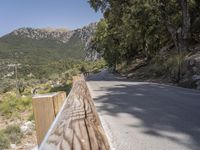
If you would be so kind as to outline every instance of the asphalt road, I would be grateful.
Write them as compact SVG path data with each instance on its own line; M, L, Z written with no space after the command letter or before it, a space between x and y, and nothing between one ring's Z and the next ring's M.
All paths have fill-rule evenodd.
M132 82L116 76L109 73L105 70L98 74L89 76L87 83L95 102L95 104L104 128L113 150L200 150L200 91L152 83L144 82Z

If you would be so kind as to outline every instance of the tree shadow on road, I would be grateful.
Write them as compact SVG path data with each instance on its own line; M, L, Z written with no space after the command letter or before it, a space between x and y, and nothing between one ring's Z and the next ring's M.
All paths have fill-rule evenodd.
M139 125L131 124L130 126L133 128L145 128L144 134L155 136L162 138L168 139L176 143L183 145L189 149L194 150L200 150L200 92L198 91L181 88L175 87L167 86L156 84L143 83L127 84L125 80L125 82L120 82L114 86L110 87L106 86L99 89L95 92L107 92L102 96L100 96L94 99L97 103L102 103L97 108L100 113L102 112L113 116L117 116L121 113L126 113L134 117L139 119L142 123ZM186 142L186 140L170 134L167 134L168 132L182 134L190 137ZM99 81L97 82L107 82L105 81ZM96 83L95 79L92 80Z

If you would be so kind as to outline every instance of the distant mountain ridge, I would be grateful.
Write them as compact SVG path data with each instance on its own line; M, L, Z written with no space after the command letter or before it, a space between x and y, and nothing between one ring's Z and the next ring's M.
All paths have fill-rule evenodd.
M77 29L73 30L69 30L65 28L49 28L51 27L45 28L36 28L38 29L32 28L22 28L15 30L7 35L5 36L18 36L22 38L27 38L39 40L42 39L56 40L61 42L66 43L75 35L79 38L84 42L88 42L87 41L94 32L96 28L96 23L92 23L87 26L85 26L82 28Z
M37 29L31 28L21 28L14 31L0 38L0 61L9 60L9 62L13 62L14 60L21 63L26 63L31 64L38 63L44 63L53 61L67 58L80 59L85 59L87 52L86 46L89 41L94 33L96 29L97 23L92 23L82 28L71 30L60 28L62 29L46 28Z

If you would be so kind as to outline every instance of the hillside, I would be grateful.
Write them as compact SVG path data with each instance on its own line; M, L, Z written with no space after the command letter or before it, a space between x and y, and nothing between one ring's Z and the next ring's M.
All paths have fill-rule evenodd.
M1 63L4 61L15 62L31 64L41 64L52 61L67 58L84 59L86 53L84 49L87 41L88 41L95 30L96 24L94 23L79 29L74 30L58 29L47 28L43 29L23 28L18 29L0 38L0 55Z

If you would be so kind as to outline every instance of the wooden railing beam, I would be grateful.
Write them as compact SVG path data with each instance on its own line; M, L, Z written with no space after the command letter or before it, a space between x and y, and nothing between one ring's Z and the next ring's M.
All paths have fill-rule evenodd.
M62 109L58 114L55 120L47 134L40 147L38 148L41 150L109 150L110 148L105 134L92 99L85 81L82 77L74 77L73 80L74 81L72 89L65 102Z

